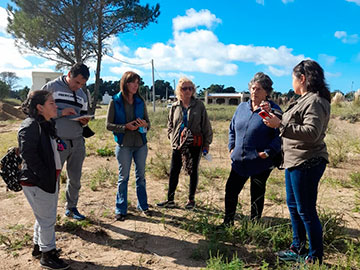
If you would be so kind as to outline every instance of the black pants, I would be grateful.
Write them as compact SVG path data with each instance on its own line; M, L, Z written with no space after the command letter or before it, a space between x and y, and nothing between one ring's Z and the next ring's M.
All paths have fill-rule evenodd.
M179 176L182 166L182 161L181 154L180 150L173 150L172 155L169 182L168 197L169 202L174 200L175 193L179 180ZM190 152L193 159L192 173L190 176L189 199L190 200L194 200L196 190L198 181L198 168L200 157L201 147L189 147Z
M232 169L226 184L225 205L225 216L224 223L233 223L236 211L238 200L238 196L247 180L249 177L239 175ZM255 219L261 217L264 205L264 199L266 187L266 182L271 172L271 169L264 171L257 175L250 176L251 182L250 188L251 198L251 219Z

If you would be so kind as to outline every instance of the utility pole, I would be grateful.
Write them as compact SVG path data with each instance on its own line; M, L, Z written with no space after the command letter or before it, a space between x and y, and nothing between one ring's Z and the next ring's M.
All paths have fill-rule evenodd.
M352 81L351 88L351 93L353 91L353 87L354 81Z
M153 87L152 85L153 91L153 112L155 112L155 90L154 75L154 61L152 58L151 62L152 66L152 79Z
M175 83L175 78L173 81L174 88L173 89L175 92L175 86L176 88Z

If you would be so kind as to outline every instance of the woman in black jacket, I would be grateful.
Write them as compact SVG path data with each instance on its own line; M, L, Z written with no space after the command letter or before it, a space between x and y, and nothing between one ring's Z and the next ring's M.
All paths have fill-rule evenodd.
M35 257L41 256L40 265L49 269L66 269L70 266L59 258L56 250L55 237L55 226L56 220L59 184L57 180L61 169L61 162L58 150L62 150L64 146L56 135L55 124L52 118L57 116L57 108L51 92L41 90L31 92L28 98L22 105L22 110L29 116L22 123L18 132L18 139L20 152L23 162L21 173L21 184L23 187L23 191L32 209L36 219L34 227L34 248L32 255Z

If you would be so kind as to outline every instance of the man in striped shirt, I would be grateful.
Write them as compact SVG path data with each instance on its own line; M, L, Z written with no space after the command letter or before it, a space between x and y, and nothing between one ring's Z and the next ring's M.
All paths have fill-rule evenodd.
M86 117L78 119L78 117L87 114L88 104L88 100L87 95L82 88L86 83L90 75L88 67L81 63L75 63L66 76L61 76L43 86L41 90L47 90L52 92L57 106L57 110L56 127L58 136L66 143L66 149L60 152L62 167L66 163L67 176L66 197L67 201L65 215L78 220L82 220L86 217L78 212L77 206L81 184L80 182L83 162L85 158L85 142L83 136L83 127L86 126L90 119Z

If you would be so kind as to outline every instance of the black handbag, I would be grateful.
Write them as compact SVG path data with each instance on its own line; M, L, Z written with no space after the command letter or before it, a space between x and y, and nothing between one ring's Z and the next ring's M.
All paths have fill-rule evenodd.
M91 130L89 126L87 126L87 125L83 127L83 134L82 134L84 138L88 138L93 136L94 134L95 136L95 132Z

